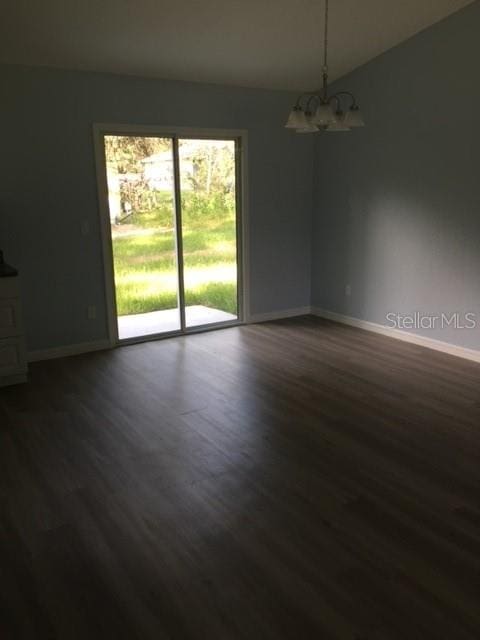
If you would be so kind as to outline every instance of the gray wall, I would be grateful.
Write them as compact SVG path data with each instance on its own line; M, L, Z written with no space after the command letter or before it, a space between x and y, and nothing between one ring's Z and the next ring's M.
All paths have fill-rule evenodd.
M480 2L475 3L378 58L342 80L338 86L353 90L361 102L369 127L346 134L324 134L317 138L314 163L312 137L293 135L282 126L294 96L288 93L160 81L110 75L8 66L0 66L3 91L0 107L2 129L0 163L0 245L9 260L22 271L28 343L31 350L98 340L106 337L106 317L92 133L92 122L130 123L243 129L249 130L250 272L251 312L259 314L312 305L386 325L386 313L480 312L480 196L478 160L480 87L476 65L480 56ZM438 330L416 332L462 346L480 348L479 331ZM98 319L88 321L86 310L92 303L98 307ZM81 235L81 221L89 220L91 234ZM352 296L345 295L345 285L351 284ZM312 165L314 173L312 226Z
M313 140L305 138L300 140L282 127L295 96L288 93L159 81L112 75L6 66L0 66L3 93L0 101L1 139L0 168L0 245L7 259L20 268L22 275L28 346L32 350L98 340L106 337L106 315L92 131L93 122L151 124L219 128L240 128L249 130L249 159L250 285L251 311L255 314L300 307L310 303L310 250ZM97 320L87 320L87 305L97 305ZM91 231L88 236L81 236L81 221L89 220Z
M316 147L313 229L312 304L321 308L383 324L388 312L480 312L480 84L478 80L478 65L480 58L480 3L475 3L376 59L345 78L338 85L357 94L369 126L363 130L319 136ZM479 331L440 330L415 332L465 347L480 348ZM344 295L347 283L352 287L351 297Z

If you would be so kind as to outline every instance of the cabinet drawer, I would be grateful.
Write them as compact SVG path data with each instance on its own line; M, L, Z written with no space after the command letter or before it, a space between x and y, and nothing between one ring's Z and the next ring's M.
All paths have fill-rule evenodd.
M22 336L21 337L13 338L0 339L0 376L14 375L26 372L26 355Z
M3 338L18 335L22 333L21 327L20 306L19 299L0 299L0 338Z

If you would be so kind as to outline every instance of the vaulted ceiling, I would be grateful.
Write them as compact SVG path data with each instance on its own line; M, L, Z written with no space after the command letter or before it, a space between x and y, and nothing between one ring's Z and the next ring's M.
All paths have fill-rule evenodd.
M109 72L181 80L188 80L254 87L303 90L319 86L321 64L324 0L37 0L14 0L3 5L0 20L0 62L27 64ZM339 77L468 4L473 0L330 0L330 54L332 78Z

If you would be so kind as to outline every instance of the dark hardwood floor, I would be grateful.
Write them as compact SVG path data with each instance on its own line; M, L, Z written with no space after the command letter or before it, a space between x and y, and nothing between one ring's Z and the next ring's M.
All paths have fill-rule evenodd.
M31 365L30 384L0 390L1 568L1 639L19 639L217 639L464 640L480 638L480 365L336 324L308 317L160 341Z

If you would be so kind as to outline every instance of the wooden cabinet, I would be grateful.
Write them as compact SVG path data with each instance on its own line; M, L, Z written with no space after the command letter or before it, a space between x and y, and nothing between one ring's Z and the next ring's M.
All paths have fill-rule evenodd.
M26 381L27 367L24 331L22 322L19 280L19 276L0 277L0 387Z

